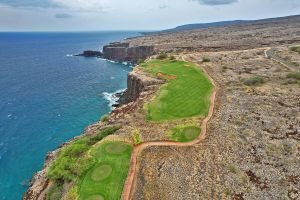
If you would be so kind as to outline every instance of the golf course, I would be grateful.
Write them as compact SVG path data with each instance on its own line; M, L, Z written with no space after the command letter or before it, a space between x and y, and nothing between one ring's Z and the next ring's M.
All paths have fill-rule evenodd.
M65 199L92 200L117 200L121 198L126 199L130 193L130 188L132 184L136 165L137 153L148 146L187 146L199 142L204 135L200 135L201 131L207 129L203 126L199 127L202 119L212 112L210 105L213 88L212 82L198 66L189 62L167 59L162 60L154 60L141 64L138 68L143 70L158 78L166 80L165 84L160 87L154 97L141 108L146 110L144 120L146 124L157 123L167 124L171 121L176 121L177 125L170 126L165 133L169 140L143 142L140 137L139 132L137 132L140 139L138 143L133 140L132 144L120 141L102 140L123 127L119 126L113 126L104 129L95 134L90 135L86 135L72 142L60 150L58 157L50 167L48 174L49 179L54 182L48 193L48 199L51 200L59 199L63 194L64 190L64 183L73 183Z
M87 173L82 177L79 194L81 200L119 200L123 189L123 187L127 174L130 163L130 158L132 150L132 146L128 144L121 142L105 142L98 145L91 150L91 154L97 161L95 165L87 171Z

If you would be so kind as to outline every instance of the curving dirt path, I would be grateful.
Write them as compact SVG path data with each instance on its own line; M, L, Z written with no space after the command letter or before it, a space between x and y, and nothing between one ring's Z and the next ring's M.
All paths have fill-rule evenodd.
M201 68L208 77L213 85L213 91L210 97L210 105L209 112L207 116L202 122L201 128L201 132L198 138L193 141L184 143L171 141L158 141L144 142L134 147L132 154L130 163L130 167L121 198L123 200L130 200L134 187L137 169L138 155L139 157L140 152L149 147L156 146L172 146L183 147L192 146L198 144L204 140L207 130L207 125L210 120L212 117L214 112L216 95L217 91L217 87L213 79L212 79L204 68ZM184 61L186 61L186 60L183 56L179 57ZM197 65L200 67L198 64Z

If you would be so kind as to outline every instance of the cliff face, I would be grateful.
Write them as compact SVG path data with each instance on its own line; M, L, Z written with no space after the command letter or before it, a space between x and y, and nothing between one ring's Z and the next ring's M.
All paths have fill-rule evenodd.
M130 47L130 43L112 43L103 47L103 57L110 60L123 61L132 62L136 62L140 59L145 59L150 56L154 54L154 47L152 46L138 46Z
M127 86L128 88L126 93L127 97L127 102L131 102L136 100L143 91L146 91L163 83L164 81L159 79L150 77L148 74L146 74L139 72L134 71L129 73L127 81Z

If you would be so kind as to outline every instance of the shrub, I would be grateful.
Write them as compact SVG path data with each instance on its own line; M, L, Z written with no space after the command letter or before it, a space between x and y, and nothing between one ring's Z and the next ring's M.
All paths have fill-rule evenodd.
M73 186L67 193L64 198L63 200L77 200L79 196L78 193L78 188L77 186Z
M228 69L228 67L227 66L223 66L222 68L222 72L226 72Z
M143 59L138 59L137 64L139 65L145 62L145 60Z
M300 53L300 46L294 46L290 47L290 50L295 52Z
M94 160L86 155L91 146L95 144L102 139L107 136L113 133L121 127L114 126L116 127L110 127L105 129L94 135L85 136L77 140L62 148L59 153L57 158L50 167L47 175L49 179L54 181L61 182L68 182L74 180L79 176L80 176L96 162Z
M210 62L211 61L210 58L204 57L202 60L202 62Z
M62 192L63 188L61 184L54 183L50 188L47 193L47 200L60 200L62 196Z
M256 77L251 77L243 81L244 84L248 86L254 86L259 85L265 83L265 82L264 78L259 76L254 76Z
M132 138L135 145L137 145L141 143L142 142L141 137L141 135L139 130L136 130L132 132Z
M103 115L101 118L101 122L108 122L109 120L109 115Z
M162 60L167 58L169 56L165 53L160 53L157 57L157 59Z
M288 78L299 80L300 80L300 72L292 72L288 74L287 77Z
M228 170L232 173L236 174L237 172L237 171L236 167L232 164L230 166L229 164Z

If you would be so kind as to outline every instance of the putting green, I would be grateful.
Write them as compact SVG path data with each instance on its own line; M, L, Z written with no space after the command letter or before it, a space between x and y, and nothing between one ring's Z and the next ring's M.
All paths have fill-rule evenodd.
M171 129L168 133L168 135L172 140L180 142L187 142L195 140L199 135L201 130L200 128L196 126L186 125L180 125L176 127Z
M91 151L90 155L96 160L96 164L88 170L84 176L80 177L79 184L80 182L79 196L79 200L118 200L120 199L129 168L132 149L132 145L122 142L111 142L105 142L95 146Z
M121 143L110 143L112 144L108 144L105 149L107 153L114 154L120 154L127 150L128 146L128 145Z
M91 196L85 199L86 200L104 200L104 198L100 195L94 195L92 196Z
M98 167L94 169L94 170L91 175L91 179L94 181L101 181L105 179L110 175L112 171L112 167L109 165L102 165Z
M148 112L147 119L153 121L159 121L180 119L197 116L204 116L208 113L210 101L209 99L213 86L209 79L199 67L192 63L180 61L172 61L166 60L162 61L158 60L154 60L141 65L146 71L167 80L167 83L162 86L153 100L145 106ZM162 73L164 77L161 76Z

